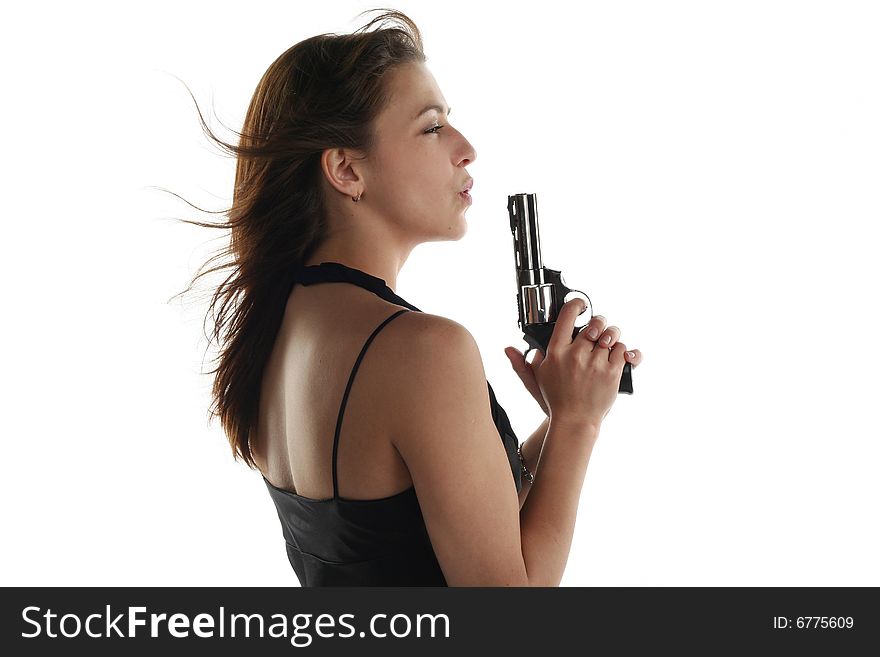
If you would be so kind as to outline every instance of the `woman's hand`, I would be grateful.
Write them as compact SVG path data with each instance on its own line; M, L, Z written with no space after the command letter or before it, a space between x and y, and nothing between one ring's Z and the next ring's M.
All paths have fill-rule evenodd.
M523 384L549 418L549 409L541 391L535 376L534 368L538 367L543 359L543 354L540 350L536 350L532 363L528 363L525 359L524 354L514 347L507 347L504 351L510 361L513 368L521 380Z
M544 354L536 348L532 363L528 363L525 359L523 353L514 347L508 347L504 350L513 368L526 388L549 418L549 408L535 376L535 371L544 359ZM614 326L606 327L606 318L600 315L595 315L582 329L583 336L602 347L609 349L613 347L620 337L620 329ZM639 349L633 349L625 352L625 361L631 363L632 367L638 366L642 360L642 355ZM595 332L595 337L590 336L591 331Z

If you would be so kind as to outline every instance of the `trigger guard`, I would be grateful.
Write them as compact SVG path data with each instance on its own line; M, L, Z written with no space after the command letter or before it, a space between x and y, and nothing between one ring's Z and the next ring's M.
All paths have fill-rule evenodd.
M588 324L593 316L591 299L584 292L574 289L570 289L566 296L572 293L576 293L582 296L585 303L585 310L577 316L579 316L589 313L587 321L583 324L575 324L574 326L578 331Z

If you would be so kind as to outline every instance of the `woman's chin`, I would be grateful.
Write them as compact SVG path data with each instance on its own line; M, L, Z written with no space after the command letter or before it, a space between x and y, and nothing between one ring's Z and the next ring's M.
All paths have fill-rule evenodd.
M452 234L450 238L454 241L457 241L463 238L466 234L468 230L468 225L463 212L460 218L460 221L456 224L451 225L451 232Z
M466 234L468 230L468 224L463 212L461 212L448 222L441 233L436 232L430 237L425 237L426 241L457 241L463 238Z

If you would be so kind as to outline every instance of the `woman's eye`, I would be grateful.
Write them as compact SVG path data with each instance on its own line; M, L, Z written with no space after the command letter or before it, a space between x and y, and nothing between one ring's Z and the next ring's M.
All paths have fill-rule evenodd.
M442 125L436 125L431 128L425 131L427 135L428 134L436 134L436 130L437 131L445 126Z

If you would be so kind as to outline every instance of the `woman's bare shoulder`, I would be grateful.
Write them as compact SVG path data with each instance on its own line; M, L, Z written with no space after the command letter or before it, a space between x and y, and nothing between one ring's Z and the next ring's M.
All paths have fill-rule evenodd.
M399 339L405 339L407 343L420 348L436 346L441 346L437 343L453 343L473 340L473 337L466 327L453 319L431 313L411 311L403 314L393 322L395 335Z
M478 406L488 394L484 367L477 343L468 329L460 323L444 316L421 312L408 312L401 315L384 328L390 333L384 337L380 347L384 373L383 387L395 410L398 431L407 431L410 422L420 423L424 418L408 418L410 414L418 413L424 405L415 401L428 395L436 397L448 388L457 389L459 394L464 390L477 391L475 402Z
M477 344L473 336L465 326L450 318L429 313L410 311L402 314L386 325L383 331L388 333L381 342L381 349L388 366L387 370L396 382L406 382L410 375L417 375L424 370L436 371L438 367L448 368L453 366L453 360L460 368L462 360L469 361L471 365L469 369L472 373L475 365L479 365L479 369L482 373L482 362Z

